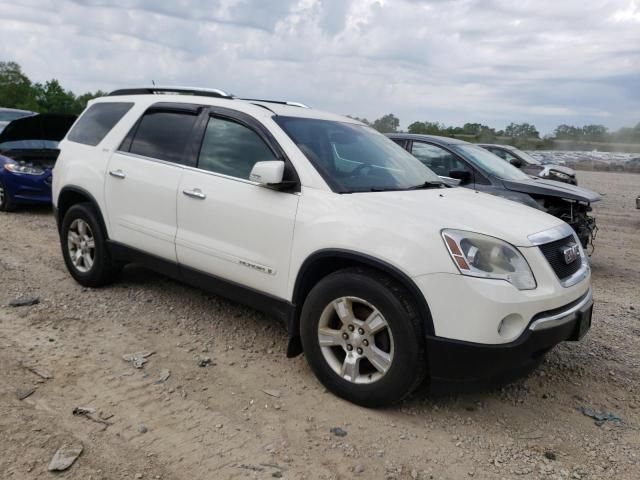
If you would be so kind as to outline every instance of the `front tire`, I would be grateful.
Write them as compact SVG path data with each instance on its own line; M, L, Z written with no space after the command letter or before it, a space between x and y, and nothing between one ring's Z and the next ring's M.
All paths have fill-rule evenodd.
M97 213L93 207L87 203L73 205L65 214L61 228L61 243L64 260L69 272L76 281L85 287L99 287L112 283L117 273L118 269L112 260L106 244L106 235L102 227Z
M380 407L399 402L413 391L425 377L426 369L425 342L419 315L405 290L388 277L374 270L355 268L338 271L322 279L311 291L305 301L301 316L301 338L308 363L318 378L330 391L347 400L366 407Z
M2 179L0 179L0 211L10 212L16 209L12 201L9 193Z

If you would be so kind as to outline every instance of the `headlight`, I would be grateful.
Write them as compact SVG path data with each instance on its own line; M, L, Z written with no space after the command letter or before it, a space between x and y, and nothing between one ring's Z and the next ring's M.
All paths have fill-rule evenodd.
M568 180L572 177L570 175L554 170L550 170L550 176L554 176L563 180Z
M527 262L520 252L513 246L497 238L472 232L446 229L441 232L448 250L461 274L476 277L504 280L512 284L520 290L528 290L535 289L537 285L532 272Z
M45 173L45 172L42 168L38 168L19 164L15 163L6 163L4 166L5 169L11 172L32 175L41 175Z

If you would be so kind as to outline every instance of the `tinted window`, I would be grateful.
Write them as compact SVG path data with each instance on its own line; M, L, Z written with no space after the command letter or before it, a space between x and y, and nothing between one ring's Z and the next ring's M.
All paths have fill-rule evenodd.
M69 133L68 140L75 142L93 146L98 145L102 140L111 130L115 125L129 110L133 105L133 103L113 103L98 103L91 106L87 109Z
M310 161L335 192L362 192L386 190L402 190L424 185L426 183L441 184L438 177L401 147L385 136L366 126L346 122L278 116L274 119Z
M208 123L198 161L198 168L239 178L248 179L255 162L276 160L275 156L261 138L252 130L242 125L232 121L211 117Z
M186 150L197 115L180 112L152 111L146 113L140 120L131 143L130 152L135 154L176 163L184 163Z
M425 143L413 141L412 154L437 174L441 176L450 176L450 171L458 171L463 170L472 171L467 165L450 152L440 147Z

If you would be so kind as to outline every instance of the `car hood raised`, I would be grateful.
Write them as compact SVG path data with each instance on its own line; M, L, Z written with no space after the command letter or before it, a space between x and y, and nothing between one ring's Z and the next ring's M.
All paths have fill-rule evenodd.
M403 230L412 236L440 234L440 230L446 228L472 231L502 239L514 245L527 247L532 245L528 238L531 234L547 230L562 224L562 220L541 211L515 202L465 188L445 188L427 190L367 193L360 193L348 195L360 211L360 218L367 222L369 218L385 218L385 228L397 231Z
M75 121L78 116L63 114L40 114L14 120L7 125L0 133L0 150L2 150L2 145L9 142L15 142L29 140L45 140L58 142L63 139Z
M561 182L537 178L535 179L522 180L516 181L502 180L503 184L508 190L535 195L541 195L592 203L601 200L601 195L585 188Z

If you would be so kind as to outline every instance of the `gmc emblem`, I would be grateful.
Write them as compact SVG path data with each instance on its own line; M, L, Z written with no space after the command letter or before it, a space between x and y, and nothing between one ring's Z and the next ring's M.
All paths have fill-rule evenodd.
M580 254L579 246L575 243L563 248L562 247L562 252L564 260L566 264L572 264L575 260L579 258Z

